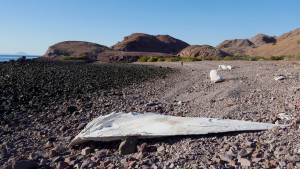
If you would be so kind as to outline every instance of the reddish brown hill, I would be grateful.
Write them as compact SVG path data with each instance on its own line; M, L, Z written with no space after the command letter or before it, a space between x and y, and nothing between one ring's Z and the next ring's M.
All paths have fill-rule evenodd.
M83 56L87 57L91 59L96 59L98 54L104 51L109 50L109 48L105 46L94 43L89 42L77 41L65 41L53 45L49 47L45 54L44 53L43 57L50 58L56 58L63 55L68 56Z
M164 53L175 54L177 53L184 48L190 45L178 39L172 37L168 35L159 35L155 36L141 33L134 33L129 36L125 37L123 41L120 42L113 46L112 45L112 49L120 51L137 52L155 52Z
M248 47L253 47L254 45L250 40L246 39L236 39L232 40L226 40L222 42L222 43L217 46L217 47L221 49L228 48L233 48Z
M214 58L219 57L226 56L226 53L220 50L208 45L192 45L190 46L189 46L180 51L178 55L182 57L192 57L209 58Z
M257 46L258 47L263 45L272 43L276 43L276 41L275 37L273 37L263 34L259 34L255 36L250 39L250 41L254 43L256 47Z
M300 28L299 28L297 29L296 29L292 31L285 33L277 37L276 36L277 41L280 41L293 38L298 37L299 37L300 33Z
M275 56L286 55L284 56L291 55L296 55L300 54L300 29L296 29L296 30L283 34L277 37L276 38L277 42L275 43L262 45L257 48L248 50L246 54L252 56Z
M246 51L250 49L250 48L254 48L255 45L248 39L235 39L233 40L226 40L219 44L216 48L221 50L229 54L230 55L238 56L245 55Z
M61 42L56 44L49 47L47 51L47 52L42 56L46 58L57 59L61 58L61 56L71 56L77 58L75 57L85 56L90 59L95 60L97 60L105 62L132 62L136 61L142 56L151 57L155 56L160 57L172 57L175 55L165 53L153 52L136 52L116 51L111 49L105 46L94 43L89 42L77 41L64 41L66 42ZM158 36L158 38L167 43L167 42L170 43L175 42L177 41L167 36Z

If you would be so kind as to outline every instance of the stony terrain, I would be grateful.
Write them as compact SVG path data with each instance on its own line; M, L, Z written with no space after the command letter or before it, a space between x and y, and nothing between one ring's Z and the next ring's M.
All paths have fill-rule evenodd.
M1 151L0 165L4 168L28 168L35 166L42 168L188 168L300 168L300 131L299 127L300 97L299 75L300 63L294 62L222 62L200 61L202 62L168 63L150 63L121 65L89 64L74 62L3 63L0 65L1 119L0 137ZM144 113L149 112L179 116L224 118L285 124L291 124L286 129L274 128L268 131L229 133L198 136L183 136L141 140L137 141L136 153L121 156L118 148L121 141L104 143L98 142L93 142L71 148L67 147L71 139L81 131L87 123L97 116L107 114L113 111L136 111ZM235 69L218 72L227 79L221 83L212 84L208 78L208 74L211 69L217 69L219 64L231 65ZM280 119L277 113L285 113L295 118L291 120ZM285 79L279 82L273 79L279 75L284 75Z

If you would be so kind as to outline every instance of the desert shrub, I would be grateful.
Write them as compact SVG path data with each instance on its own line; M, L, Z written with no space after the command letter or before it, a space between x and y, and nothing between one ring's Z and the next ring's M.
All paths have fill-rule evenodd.
M300 60L300 53L296 56L295 57L296 60Z
M253 57L255 61L258 61L267 60L265 57L259 56L255 56Z
M140 57L138 60L138 62L147 62L148 58L149 57Z
M59 59L64 60L85 60L89 58L85 56L69 56L63 55L59 57L61 58Z
M202 60L211 61L214 59L210 57L203 57Z
M63 55L59 57L61 58L59 59L63 60L67 60L72 56L65 56Z
M168 62L173 62L180 61L180 58L174 57L170 58L165 58L165 61Z
M234 56L234 60L240 60L249 61L250 59L250 57L248 56Z
M76 58L76 59L83 60L85 60L89 58L86 56L79 56L77 57Z
M158 58L158 60L156 61L160 62L164 62L166 60L163 58Z
M251 57L247 58L248 61L257 61L259 60L255 57ZM245 59L245 60L246 60L247 59Z
M270 60L284 60L284 56L272 56L271 55Z
M217 57L212 60L219 61L225 60L224 59L224 57Z
M251 56L241 56L237 59L239 60L250 61L256 61L260 59L260 57L254 56L255 57Z
M293 60L295 57L291 55L286 55L288 56L283 56L283 60Z
M234 56L228 56L224 57L224 59L225 61L238 60L238 57Z
M148 58L147 62L157 62L158 58L156 57L152 57Z

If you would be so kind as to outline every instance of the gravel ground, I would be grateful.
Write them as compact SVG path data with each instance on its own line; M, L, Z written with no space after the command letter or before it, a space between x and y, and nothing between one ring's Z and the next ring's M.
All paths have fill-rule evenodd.
M299 127L300 97L300 63L282 61L278 62L214 61L206 61L186 63L182 66L178 63L141 63L116 65L112 64L89 64L77 62L28 62L0 63L0 116L1 120L0 137L0 165L4 168L120 168L264 168L300 168L300 131ZM110 113L113 111L124 111L151 112L179 116L223 118L285 124L291 124L286 129L274 128L268 131L250 132L237 132L196 136L184 136L139 140L137 144L137 152L127 155L120 155L118 148L121 141L105 143L93 142L71 148L67 147L70 140L82 130L87 123L97 116ZM219 64L231 65L235 69L218 72L225 77L225 81L220 83L211 83L208 74L211 69L217 69ZM293 120L279 119L278 113L284 113L293 117ZM284 75L286 79L279 81L273 80L277 75Z

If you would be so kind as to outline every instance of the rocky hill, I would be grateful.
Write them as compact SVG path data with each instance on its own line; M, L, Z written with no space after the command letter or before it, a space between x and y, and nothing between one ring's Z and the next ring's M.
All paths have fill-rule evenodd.
M254 43L252 42L248 39L234 39L232 40L226 40L219 44L216 48L221 50L229 54L229 55L238 56L245 55L246 51L250 49L255 47Z
M77 57L75 56L81 57L83 56L92 59L96 59L99 53L103 52L104 51L109 50L109 48L105 46L98 44L89 42L77 41L65 41L53 45L49 47L45 54L43 56L47 58L58 58L61 56L72 56Z
M275 42L277 41L275 37L270 36L263 34L259 34L255 36L250 39L251 42L255 44L255 46L259 47L260 46L267 44L273 43L277 43Z
M300 34L300 28L296 29L292 31L290 31L281 35L277 37L276 38L277 41L280 41L293 38L298 38Z
M265 57L271 56L275 56L286 55L284 56L291 55L296 55L300 54L300 29L297 29L289 32L276 37L276 43L270 43L260 46L257 48L248 50L246 53L247 55L254 56L267 56Z
M300 28L281 35L277 37L263 34L259 34L249 39L241 39L225 40L214 48L214 47L206 45L193 45L191 46L187 43L167 35L156 35L156 36L140 33L135 33L125 37L123 41L117 43L110 48L99 44L89 42L77 41L66 41L55 44L49 47L47 51L43 56L47 58L60 58L59 56L85 57L85 58L111 62L109 61L131 62L135 61L142 56L148 56L171 57L175 55L183 57L189 56L193 57L212 58L220 56L242 56L246 55L251 56L262 56L264 57L284 55L290 55L294 56L300 54Z
M178 53L178 56L183 57L194 57L205 58L205 59L209 58L213 58L226 56L226 53L220 50L213 47L214 46L204 45L192 45L185 48Z
M242 39L226 40L224 41L215 48L217 48L231 55L238 56L246 55L251 56L264 56L262 57L279 56L283 55L286 56L292 56L299 55L300 53L300 28L295 30L285 33L277 37L273 36L269 36L264 34L259 34L253 37L249 40L250 39Z
M124 38L124 40L120 42L119 42L111 48L114 50L132 52L156 52L163 53L176 54L181 50L186 47L190 45L189 44L178 39L172 37L168 35L156 35L156 36L140 33L134 33Z

